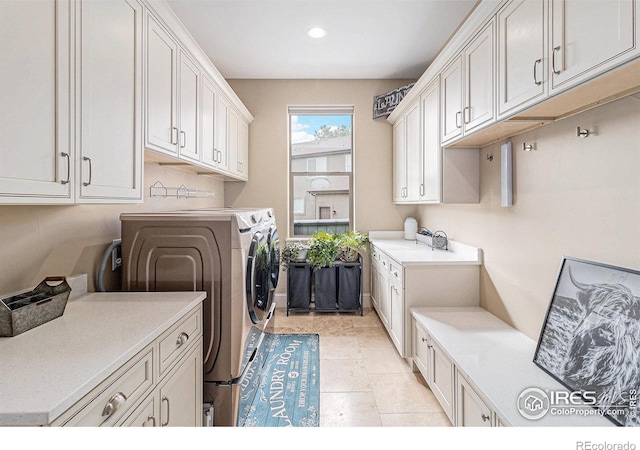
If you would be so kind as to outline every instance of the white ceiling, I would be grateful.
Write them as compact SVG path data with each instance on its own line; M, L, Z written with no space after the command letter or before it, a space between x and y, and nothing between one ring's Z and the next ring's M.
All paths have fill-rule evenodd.
M475 4L477 0L166 0L225 78L230 79L378 79L419 78ZM327 37L318 40L309 38L305 32L314 25L327 29Z

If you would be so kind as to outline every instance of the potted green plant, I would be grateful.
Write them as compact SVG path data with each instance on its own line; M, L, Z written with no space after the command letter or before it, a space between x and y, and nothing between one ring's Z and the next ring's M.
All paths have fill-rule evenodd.
M346 262L353 262L357 261L359 256L362 252L366 251L366 247L369 242L368 236L356 231L348 231L338 237L338 240L340 252L340 259Z
M316 232L309 241L309 246L307 254L307 261L315 271L321 268L332 267L335 265L335 261L339 255L339 245L337 236L326 232Z
M307 255L307 261L313 269L314 281L314 298L316 310L337 310L337 272L335 267L335 262L339 254L338 236L324 232L318 232L312 236L309 242L309 249Z
M286 272L291 262L303 262L306 260L307 256L308 247L306 243L301 241L293 241L285 243L287 244L281 249L280 258L280 264L284 272Z

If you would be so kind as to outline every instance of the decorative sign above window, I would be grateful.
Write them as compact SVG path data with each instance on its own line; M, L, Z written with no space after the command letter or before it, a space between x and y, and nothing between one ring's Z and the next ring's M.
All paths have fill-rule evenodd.
M415 84L416 83L411 83L411 84L401 87L387 93L374 96L373 109L373 118L376 119L381 117L390 115L404 97Z

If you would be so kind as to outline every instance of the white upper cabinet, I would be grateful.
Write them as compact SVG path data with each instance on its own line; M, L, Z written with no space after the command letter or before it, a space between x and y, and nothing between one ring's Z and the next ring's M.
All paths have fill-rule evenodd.
M177 123L177 73L178 45L165 29L148 14L147 21L146 82L146 123L145 142L147 147L157 151L177 156L178 150L179 131Z
M498 39L498 72L497 76L498 92L498 118L511 114L528 106L545 97L548 77L547 36L548 25L547 0L511 0L497 15Z
M461 135L462 133L463 121L462 117L463 109L463 78L462 55L459 55L442 73L441 78L443 99L442 97L442 142L446 142Z
M191 61L187 55L181 51L180 55L179 88L179 152L180 156L197 162L201 162L200 153L198 127L199 115L200 72L197 65Z
M74 169L74 155L71 139L70 53L72 32L70 5L68 1L48 1L35 2L17 1L0 1L0 203L73 203Z
M249 172L248 160L249 152L249 124L240 116L238 116L238 146L236 156L237 154L237 167L239 167L239 178L247 181Z
M638 1L633 0L584 1L574 0L550 0L551 32L551 52L550 56L551 76L551 91L556 92L575 85L610 68L623 60L638 54L636 28Z
M422 145L421 160L419 164L420 170L420 188L419 197L421 203L438 203L441 201L442 173L442 160L441 162L442 151L440 143L440 117L439 113L440 103L440 87L439 80L437 79L421 94L422 122L422 137L423 141Z
M396 204L404 201L407 181L406 176L406 116L402 115L393 125L393 200Z
M394 202L399 203L414 203L419 201L420 193L420 171L421 149L421 117L420 102L416 101L408 110L402 120L398 122L394 128L394 163L393 167L394 177Z
M77 16L80 35L76 48L76 102L78 123L76 127L76 140L79 188L77 202L142 201L142 7L136 0L112 0L108 1L86 0L76 4L78 9Z
M442 115L443 119L442 138L443 142L447 142L488 124L495 120L495 111L494 90L495 86L494 75L495 69L494 22L490 21L453 61L443 72L441 76L442 90Z
M253 119L213 67L197 57L199 50L191 46L192 39L163 3L152 4L148 16L146 70L146 112L145 147L152 152L146 154L150 161L178 164L197 173L216 173L234 180L248 180L248 123Z
M495 52L495 40L494 21L491 21L470 44L464 51L465 95L465 103L463 111L464 132L467 133L488 123L495 119L494 95L495 89L495 79L494 75L496 63Z
M226 109L227 115L226 140L230 163L230 172L237 179L243 180L247 178L245 172L248 172L247 160L248 152L248 128L240 118L234 108L228 106Z

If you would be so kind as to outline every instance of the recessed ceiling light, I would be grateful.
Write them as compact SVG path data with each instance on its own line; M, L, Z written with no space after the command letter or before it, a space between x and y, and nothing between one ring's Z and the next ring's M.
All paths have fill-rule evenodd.
M312 38L318 39L324 37L327 33L325 29L318 27L313 27L307 31L308 36Z

